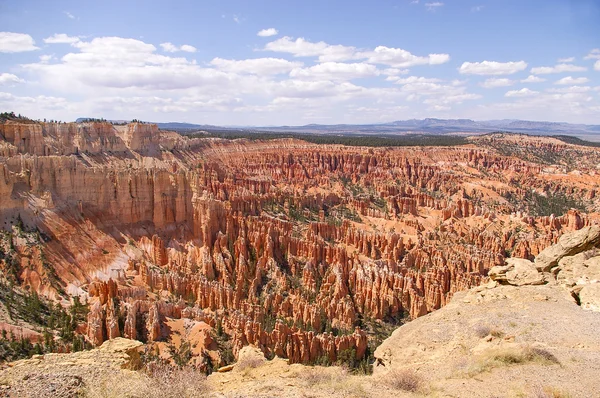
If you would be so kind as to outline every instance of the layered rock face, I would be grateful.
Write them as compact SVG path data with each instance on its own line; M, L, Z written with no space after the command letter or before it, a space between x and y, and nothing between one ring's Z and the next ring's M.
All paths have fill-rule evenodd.
M216 361L216 337L225 336L235 356L244 345L253 344L267 354L289 358L293 362L334 362L341 353L355 355L358 360L369 354L369 332L382 323L400 324L403 320L422 316L447 304L454 293L482 283L490 268L504 264L505 257L531 259L565 233L596 223L597 216L572 209L556 215L537 216L529 211L531 192L550 201L555 194L581 198L589 209L597 208L595 171L584 162L573 176L549 170L542 164L499 153L486 147L378 149L309 144L298 140L251 141L243 140L189 139L142 124L115 126L104 123L68 124L34 124L0 124L5 156L0 162L0 220L7 229L20 217L28 228L37 228L45 235L43 264L21 256L21 282L51 297L66 294L87 296L91 303L86 336L95 345L119 336L157 343L170 339L169 321L180 319L214 328L215 341L203 334L204 354ZM44 288L45 265L51 265L65 292ZM578 147L595 157L597 149Z

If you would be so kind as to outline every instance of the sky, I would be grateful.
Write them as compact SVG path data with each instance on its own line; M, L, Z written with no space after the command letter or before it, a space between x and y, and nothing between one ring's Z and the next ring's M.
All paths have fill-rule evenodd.
M157 1L113 0L94 1L0 0L0 111L12 111L38 119L72 121L80 117L166 122L171 121L221 125L279 125L379 123L417 118L465 118L477 120L517 119L594 124L600 124L600 0L303 0L188 0Z

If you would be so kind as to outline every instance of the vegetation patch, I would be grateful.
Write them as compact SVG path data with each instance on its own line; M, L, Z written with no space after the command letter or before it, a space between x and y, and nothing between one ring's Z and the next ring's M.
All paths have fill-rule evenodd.
M398 369L391 371L385 375L385 383L391 388L396 390L410 392L414 393L422 390L424 385L424 381L422 377L414 371L409 369Z
M385 134L381 135L355 134L313 134L290 132L285 133L251 130L219 130L218 129L192 133L186 135L191 138L203 138L212 137L232 140L237 139L259 140L290 139L297 139L316 144L376 147L432 146L456 146L465 145L469 143L465 137L450 135L409 134L403 135Z
M467 372L470 377L496 368L514 365L520 365L534 362L543 365L550 365L561 364L558 360L552 353L545 349L527 346L524 347L517 346L513 347L507 347L494 349L489 351L477 359L469 368Z
M193 398L206 397L210 390L206 381L206 376L200 372L190 367L175 367L162 364L155 364L142 373L122 372L99 379L86 388L84 397L95 398L136 397L155 398L168 398L172 397Z

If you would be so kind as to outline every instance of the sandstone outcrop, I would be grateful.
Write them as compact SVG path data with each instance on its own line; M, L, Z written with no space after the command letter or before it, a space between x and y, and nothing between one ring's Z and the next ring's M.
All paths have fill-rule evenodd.
M505 266L496 266L489 270L488 276L493 280L503 284L507 284L516 286L527 285L540 285L547 282L545 275L539 272L538 271L533 263L527 259L513 258L507 258Z
M563 258L568 256L572 256L576 254L600 245L600 226L590 226L582 229L575 233L563 235L556 245L551 246L547 248L538 255L535 260L535 264L538 270L546 272L550 271L553 267L557 266L559 261Z

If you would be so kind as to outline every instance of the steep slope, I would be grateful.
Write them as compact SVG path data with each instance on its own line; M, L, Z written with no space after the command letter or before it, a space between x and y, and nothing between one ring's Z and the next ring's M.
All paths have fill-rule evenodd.
M493 270L493 280L481 286L457 293L445 307L400 327L376 349L373 376L357 376L340 367L307 367L278 357L268 362L260 349L248 346L241 349L236 364L219 369L205 380L198 378L198 372L174 371L166 378L164 372L135 373L118 366L132 367L139 362L133 350L141 343L117 338L88 353L52 354L16 362L0 374L1 389L8 396L29 396L46 393L52 388L65 396L136 396L153 397L164 396L266 397L270 396L355 397L403 396L470 397L592 397L600 390L600 341L597 335L600 325L600 313L597 308L578 306L578 295L587 288L600 286L600 227L590 227L564 236L559 243L546 249L538 258L558 260L545 276L549 282L540 285L530 274L538 271L534 263L526 261L510 262ZM49 374L54 377L51 384L45 376ZM526 268L528 273L515 271Z

